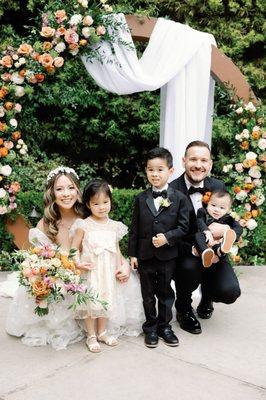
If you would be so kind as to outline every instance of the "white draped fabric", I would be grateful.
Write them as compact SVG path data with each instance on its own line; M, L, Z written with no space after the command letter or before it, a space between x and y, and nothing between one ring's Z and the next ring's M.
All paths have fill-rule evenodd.
M181 159L187 144L193 140L203 140L211 144L211 135L214 89L214 82L210 75L211 57L211 45L216 43L212 35L192 29L188 26L161 18L159 18L152 33L148 44L141 58L138 59L131 35L126 30L121 28L118 34L121 39L131 44L134 50L130 50L124 46L114 44L114 62L87 61L86 56L82 56L82 60L88 72L101 87L111 92L123 95L144 91L151 91L161 88L160 145L169 149L174 157L175 177L182 173ZM111 56L111 49L109 43L103 42L100 46L100 52L105 55L107 61ZM126 24L124 14L118 14L113 16Z

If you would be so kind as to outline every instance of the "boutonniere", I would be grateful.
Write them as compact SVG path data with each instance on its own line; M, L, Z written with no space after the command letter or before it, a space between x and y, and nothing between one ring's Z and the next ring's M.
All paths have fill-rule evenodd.
M204 204L208 204L209 201L212 194L212 192L208 191L204 193L202 197L202 201Z
M160 207L168 208L171 204L172 204L168 198L163 198L160 203Z

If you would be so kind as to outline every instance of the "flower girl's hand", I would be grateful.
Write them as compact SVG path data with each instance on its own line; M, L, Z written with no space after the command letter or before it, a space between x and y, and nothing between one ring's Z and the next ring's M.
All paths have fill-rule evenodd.
M94 269L94 267L93 263L89 262L78 262L80 263L76 263L78 264L76 265L78 269L86 271L89 271Z
M138 261L136 257L131 257L130 259L130 263L132 270L134 270L138 268Z

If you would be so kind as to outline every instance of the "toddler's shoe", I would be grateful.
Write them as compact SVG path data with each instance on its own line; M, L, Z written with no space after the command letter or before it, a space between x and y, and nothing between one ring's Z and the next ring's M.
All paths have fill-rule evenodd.
M158 334L159 338L163 339L164 343L169 346L174 347L175 347L179 345L179 341L177 337L174 333L171 328L165 328L165 329L158 332Z
M154 348L158 346L158 336L156 332L148 332L150 333L145 333L145 337L144 342L145 346L150 348Z
M214 251L210 248L206 248L202 253L202 263L205 268L207 268L211 266L212 264L212 260L214 255Z
M230 252L231 248L234 243L236 239L236 234L234 230L230 229L229 229L224 233L222 243L220 249L222 253L226 254Z
M98 334L98 341L101 342L102 342L109 346L113 347L118 345L118 340L113 336L109 336L106 331L101 332L103 333Z

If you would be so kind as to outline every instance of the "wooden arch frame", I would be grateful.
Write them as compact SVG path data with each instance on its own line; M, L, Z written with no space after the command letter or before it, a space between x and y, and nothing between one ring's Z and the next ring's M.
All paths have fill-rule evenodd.
M235 99L240 98L246 103L251 99L256 100L255 96L244 76L239 69L233 62L231 59L226 56L216 47L212 45L211 70L212 77L218 82L222 83L226 86L233 89L235 94ZM139 17L132 15L127 15L126 19L131 31L132 38L136 41L144 42L148 41L158 18Z
M251 98L254 102L256 100L255 96L245 78L237 66L233 63L231 59L226 56L214 46L212 46L211 73L215 80L222 83L226 86L234 89L235 98L242 98L246 104ZM136 41L147 42L149 39L157 21L157 18L139 17L132 15L127 15L126 18L128 24L131 30L132 38ZM15 222L7 221L7 230L14 235L14 242L18 248L29 248L28 235L29 228L23 216L19 215Z

